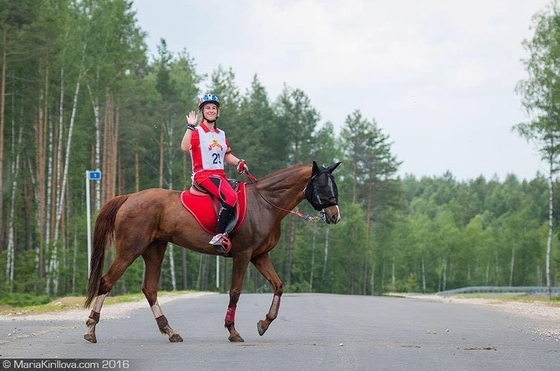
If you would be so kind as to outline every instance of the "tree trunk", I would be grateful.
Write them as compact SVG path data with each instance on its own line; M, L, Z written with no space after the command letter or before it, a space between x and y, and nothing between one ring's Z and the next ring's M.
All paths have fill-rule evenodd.
M515 250L512 246L511 253L510 272L509 282L509 286L513 286L513 276L514 270L515 254Z
M6 281L10 293L13 293L14 268L15 254L14 227L14 220L16 196L16 191L18 188L18 183L17 185L20 159L20 152L18 149L22 147L23 126L20 126L18 136L17 143L15 140L15 128L13 124L12 131L14 140L12 142L12 153L16 154L15 160L12 164L11 174L12 182L12 186L10 207L9 218L7 251L6 264Z
M357 199L357 182L358 184L357 175L357 164L355 161L352 166L353 166L352 171L352 203L356 203Z
M53 272L52 267L57 255L57 246L52 243L53 228L55 219L55 213L56 207L55 198L57 193L54 189L57 185L56 162L55 153L57 153L57 129L49 116L48 104L49 100L48 96L49 88L49 70L47 66L45 69L45 107L44 111L45 129L45 156L44 160L46 169L43 180L46 186L45 191L40 196L45 198L45 233L44 237L45 253L45 261L40 263L45 264L45 291L46 295L51 295L51 283L53 279ZM63 93L61 88L61 95Z
M375 269L376 265L374 261L372 264L372 270L370 280L371 291L371 295L374 295L375 291Z
M78 248L81 244L78 240L77 235L77 231L78 230L74 231L74 239L73 245L74 247L73 251L72 268L72 293L76 293L76 285L77 267L77 263L78 261L77 256L78 252Z
M295 223L294 218L290 218L289 229L289 236L287 250L286 264L285 277L286 286L289 286L291 283L291 276L293 256L293 252L295 241Z
M392 291L397 291L396 285L395 264L395 256L393 253L393 257L391 265L391 283Z
M315 257L316 239L317 229L314 225L313 227L313 231L312 248L311 263L309 280L310 292L313 292L313 282L314 262Z
M498 253L496 250L495 252L494 258L495 262L495 276L494 285L497 286L499 285L499 260Z
M210 271L210 257L209 255L205 255L203 259L204 265L202 279L202 284L203 290L208 290L210 285L209 281Z
M447 271L447 257L445 257L443 262L442 277L442 291L445 291L446 289Z
M325 240L324 257L323 264L322 277L322 281L324 284L326 277L327 266L328 260L329 238L329 226L327 225L325 233L326 235ZM322 288L325 289L325 286Z
M135 151L134 155L135 173L135 192L139 192L140 189L139 184L139 156L138 151Z
M174 143L175 137L173 131L173 125L169 124L165 126L166 130L166 135L168 139L166 146L167 147L168 157L167 163L171 163L173 160L173 154L176 150ZM171 281L172 287L174 291L177 289L176 276L174 259L173 252L173 244L170 244L169 255L170 267ZM168 187L171 191L173 188L173 166L167 166L168 183ZM165 163L163 157L161 167Z
M373 202L372 199L373 193L371 184L368 188L368 197L366 215L366 234L365 238L366 242L366 257L363 262L364 266L363 273L363 295L367 294L367 273L370 262L372 265L374 263L370 261L370 257L373 260L374 253L372 244L370 242L371 231L372 227L371 222L372 206ZM373 294L373 288L371 288L372 292ZM371 250L369 249L371 245Z
M164 143L165 145L164 136L164 127L165 125L162 121L160 133L159 152L159 187L163 189L163 182L164 168L163 164L164 160Z
M3 243L3 197L1 197L3 194L3 158L4 136L5 108L6 75L7 67L6 69L7 57L7 25L3 23L2 32L2 66L0 84L0 251L2 251Z
M104 204L115 196L117 159L116 153L117 133L116 117L113 101L111 94L107 91L105 105L105 114L103 122L102 168L103 170L101 204Z
M187 265L186 248L182 248L181 251L182 251L181 256L182 269L183 285L183 290L187 290L188 288L187 269Z
M426 278L425 265L425 261L424 256L422 256L421 261L422 282L422 287L423 293L426 293Z
M172 290L175 291L177 290L175 272L174 266L175 266L173 250L174 252L174 244L170 243L168 251L169 255L170 268L171 278Z
M92 90L90 85L87 85L89 93L94 116L95 136L94 152L93 159L93 163L92 170L102 170L101 161L101 145L102 141L101 134L101 126L100 105L99 100ZM101 207L101 182L97 181L98 182L93 182L93 193L94 195L93 200L94 210L99 210ZM86 49L86 45L84 45L83 50L84 54Z
M40 281L44 276L44 251L46 247L45 237L46 235L46 218L45 179L46 165L45 160L46 156L45 149L45 132L47 112L47 103L42 90L39 90L38 105L36 121L36 141L37 145L36 154L36 176L35 199L38 200L37 222L37 226L39 233L39 242L37 248L37 270ZM47 77L45 80L45 88L47 83Z
M66 141L65 156L63 163L62 178L61 183L57 186L56 209L53 243L55 253L51 257L51 272L53 275L54 285L53 290L55 296L58 295L59 265L56 246L59 246L60 227L65 207L66 188L68 181L68 176L71 152L71 145L72 141L74 124L76 119L77 110L80 87L80 76L77 82L72 104L72 108ZM63 72L61 72L61 96L60 111L59 140L60 146L62 146L63 130L63 119L64 115L63 104L63 95L64 91L62 87L64 84ZM61 168L60 159L57 168ZM62 155L60 148L57 152ZM60 178L59 174L56 178Z
M551 274L550 265L551 251L553 232L553 173L554 163L551 161L549 162L550 168L548 180L549 198L549 204L548 227L548 232L546 254L546 277L547 295L549 301L551 298Z
M486 285L489 285L489 275L490 265L490 261L487 261L485 276L486 280Z

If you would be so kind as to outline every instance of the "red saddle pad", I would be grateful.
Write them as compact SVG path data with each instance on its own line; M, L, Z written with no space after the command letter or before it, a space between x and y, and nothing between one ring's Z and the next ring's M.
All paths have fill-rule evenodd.
M209 195L195 195L186 190L181 193L181 200L183 205L195 218L203 229L210 234L214 234L217 226L217 212L220 207L218 201ZM238 201L235 208L235 218L237 218L237 222L232 232L235 232L242 224L245 218L246 212L246 183L240 182L237 191Z

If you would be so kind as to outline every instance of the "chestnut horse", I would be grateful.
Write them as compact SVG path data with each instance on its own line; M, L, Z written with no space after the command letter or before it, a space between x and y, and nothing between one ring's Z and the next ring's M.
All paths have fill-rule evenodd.
M180 199L181 192L161 189L149 189L132 194L117 196L106 203L101 210L95 222L91 268L87 291L86 308L90 306L95 297L95 302L86 323L87 331L83 338L93 343L97 342L95 331L104 301L113 286L135 259L142 255L145 265L142 290L150 306L161 333L168 335L170 342L183 342L180 335L171 328L157 301L157 290L164 253L169 242L201 253L216 255L220 253L208 242L212 236L202 229L195 218L183 206ZM232 343L245 341L235 329L235 314L244 278L250 261L272 286L274 292L271 306L264 320L260 320L257 325L258 333L262 336L277 316L283 291L282 283L271 262L269 253L276 245L281 235L281 220L306 198L316 210L320 210L326 224L337 224L341 217L338 205L338 192L332 173L338 167L339 162L327 168L317 165L314 160L313 164L300 164L272 173L255 182L246 185L247 210L244 222L239 229L230 235L232 246L231 254L233 267L228 307L225 318L225 326L229 332L229 339ZM106 274L102 277L105 247L113 241L116 250L115 259Z

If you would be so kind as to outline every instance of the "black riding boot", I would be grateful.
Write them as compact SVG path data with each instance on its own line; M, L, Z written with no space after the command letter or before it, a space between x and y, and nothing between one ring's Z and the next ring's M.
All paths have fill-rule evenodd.
M216 234L209 243L213 245L218 252L224 252L224 248L222 245L222 241L227 238L227 236L223 236L229 221L234 212L234 208L227 205L222 205L220 211L217 225Z
M219 234L223 234L225 231L228 223L234 212L234 208L224 204L221 208L220 211L217 226L216 233Z

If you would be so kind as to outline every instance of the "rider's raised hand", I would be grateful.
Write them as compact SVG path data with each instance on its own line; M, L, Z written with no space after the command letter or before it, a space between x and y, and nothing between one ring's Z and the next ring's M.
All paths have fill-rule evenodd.
M189 126L190 125L195 126L198 122L197 113L194 111L190 111L188 115L186 115L186 119Z

